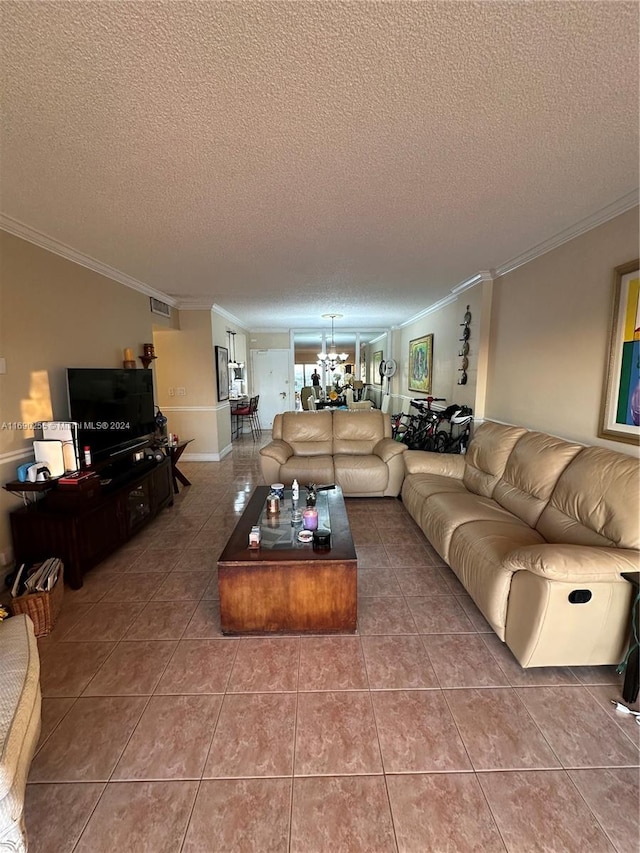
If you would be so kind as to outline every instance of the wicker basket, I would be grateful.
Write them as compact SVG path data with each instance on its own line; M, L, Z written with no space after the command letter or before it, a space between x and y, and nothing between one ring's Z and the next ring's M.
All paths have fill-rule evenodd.
M63 566L61 565L57 581L52 590L27 594L12 599L11 604L13 615L25 613L33 620L36 638L48 635L54 626L62 606L64 589Z

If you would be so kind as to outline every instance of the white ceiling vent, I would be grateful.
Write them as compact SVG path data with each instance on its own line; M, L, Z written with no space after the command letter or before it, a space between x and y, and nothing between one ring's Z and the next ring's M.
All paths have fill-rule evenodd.
M171 318L171 309L170 305L157 299L153 297L150 297L150 306L151 312L167 318Z

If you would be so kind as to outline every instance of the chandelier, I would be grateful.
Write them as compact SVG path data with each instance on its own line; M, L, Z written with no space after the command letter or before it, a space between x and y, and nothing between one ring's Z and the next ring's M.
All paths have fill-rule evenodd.
M347 361L348 357L347 353L337 353L334 341L334 320L342 317L342 314L325 314L321 316L325 319L331 319L331 343L326 353L324 350L318 354L318 366L323 366L332 372L340 365Z
M230 359L228 363L228 368L231 370L241 369L244 367L244 363L236 361L235 340L236 331L228 330L229 342L229 353Z

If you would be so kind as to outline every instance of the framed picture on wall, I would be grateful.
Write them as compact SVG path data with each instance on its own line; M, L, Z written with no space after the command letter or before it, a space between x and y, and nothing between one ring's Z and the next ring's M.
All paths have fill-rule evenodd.
M363 346L360 352L360 363L359 367L360 371L359 379L365 384L367 380L366 369L366 354Z
M372 384L382 384L383 379L380 373L380 366L382 361L383 351L377 351L373 353L373 358L372 369L373 375L371 381Z
M610 335L609 359L602 399L599 437L635 444L640 443L640 262L635 260L614 269L613 306Z
M421 392L425 394L431 394L432 390L433 337L433 333L417 339L411 340L409 344L408 379L408 390Z
M229 358L228 348L220 346L215 346L216 368L216 373L218 396L218 401L225 401L229 399L229 370L228 366Z

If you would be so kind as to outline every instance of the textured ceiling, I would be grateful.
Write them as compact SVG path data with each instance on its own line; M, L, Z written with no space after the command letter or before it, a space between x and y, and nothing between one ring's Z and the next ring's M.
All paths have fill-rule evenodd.
M340 311L343 326L377 329L404 322L480 270L495 269L631 193L638 188L638 4L634 2L192 2L8 2L1 2L2 142L0 197L3 215L187 305L218 304L253 329L323 327L322 313Z

